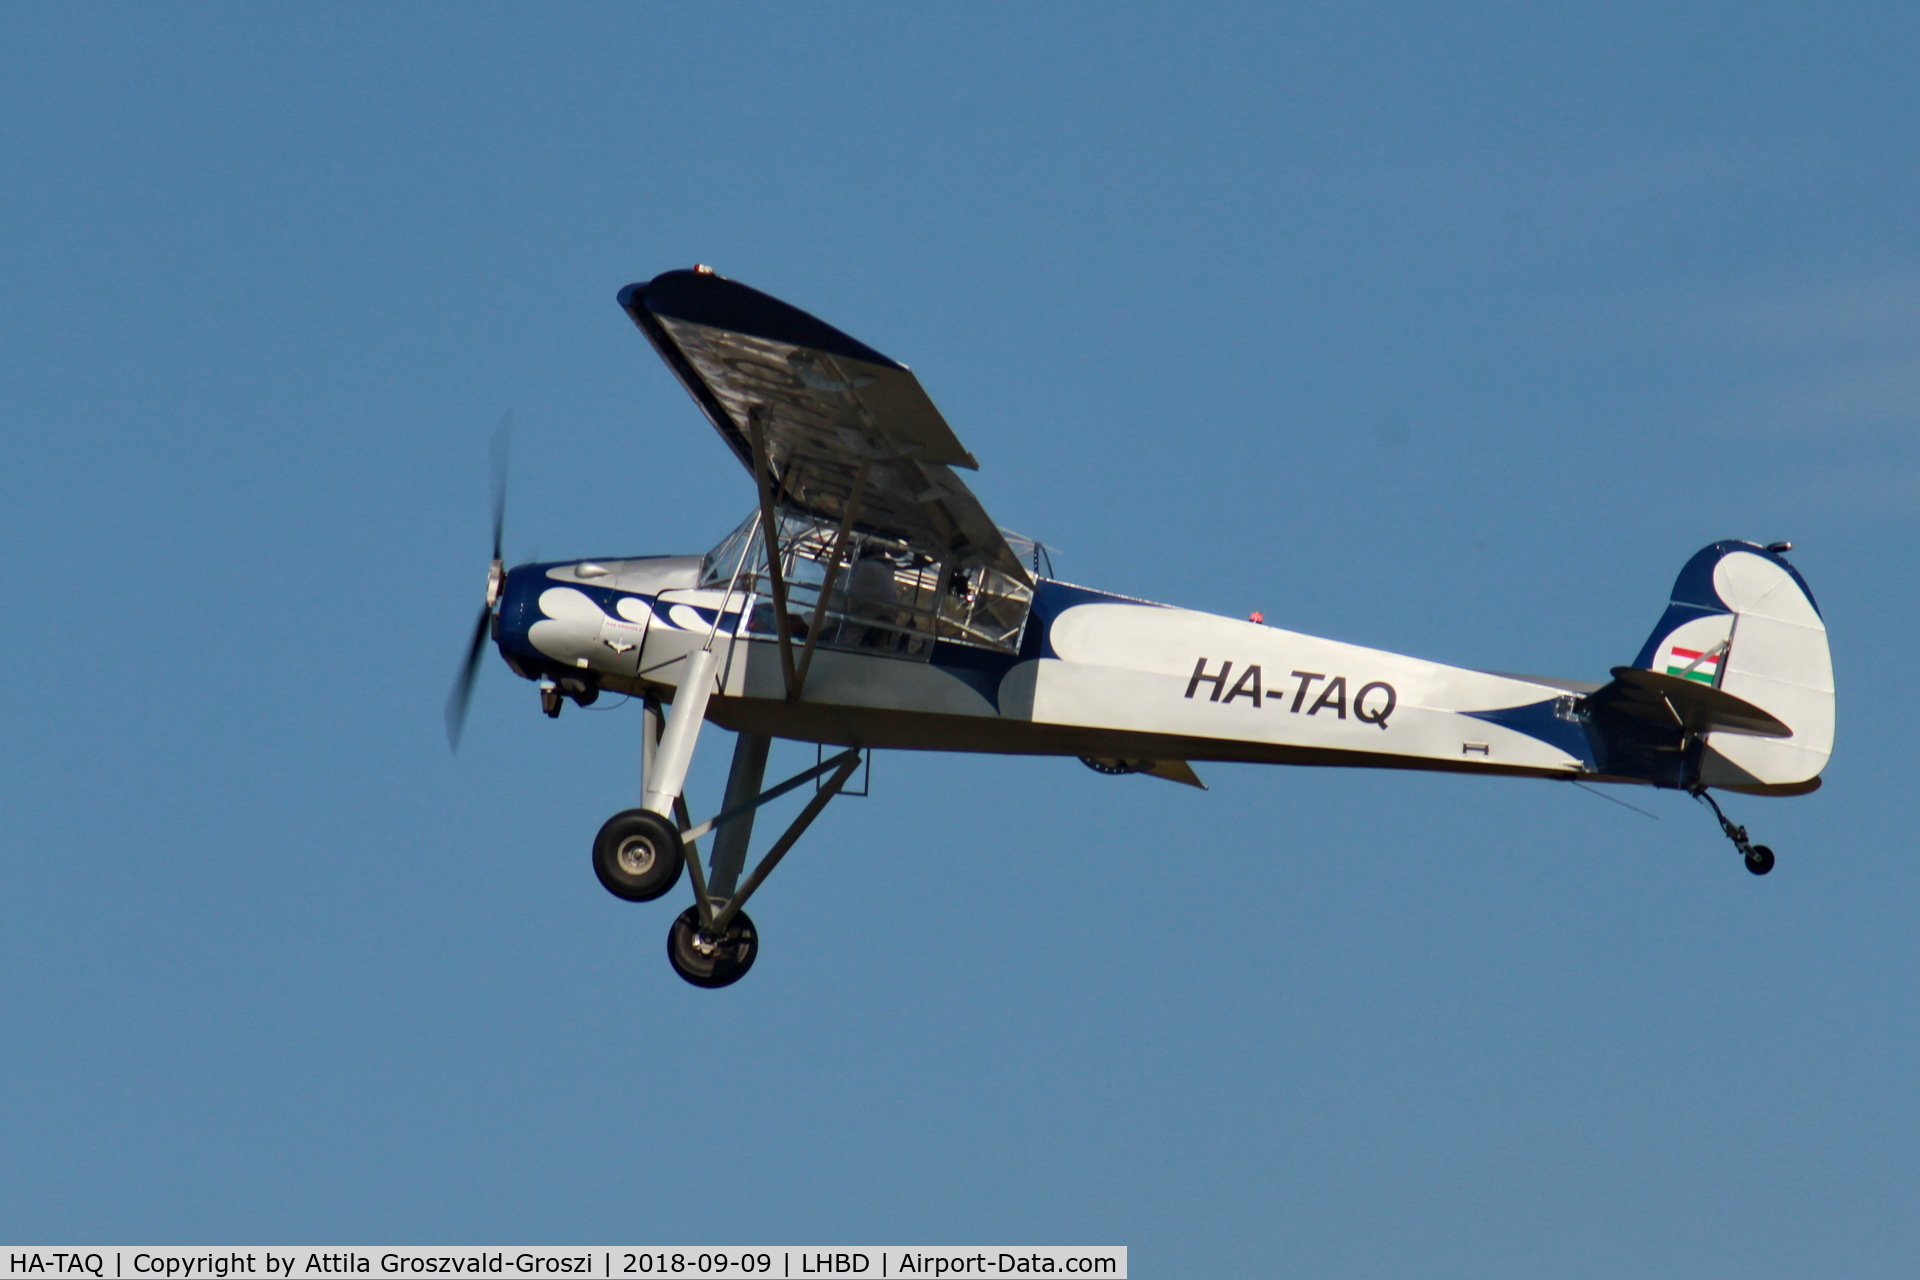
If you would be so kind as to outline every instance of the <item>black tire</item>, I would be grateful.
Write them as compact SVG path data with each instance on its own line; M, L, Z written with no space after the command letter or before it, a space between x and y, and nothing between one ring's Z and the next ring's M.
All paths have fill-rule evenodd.
M1745 856L1746 867L1755 876L1764 876L1772 870L1775 864L1775 855L1769 847L1764 845L1751 845Z
M651 811L637 809L619 812L604 823L593 844L593 864L596 875L608 892L624 900L638 902L655 900L672 890L679 880L685 861L684 845L675 826Z
M698 987L716 989L730 985L746 975L757 956L757 934L750 918L743 911L735 916L725 937L716 943L708 940L700 931L698 907L689 907L676 918L669 932L667 943L668 957L675 972L687 982Z

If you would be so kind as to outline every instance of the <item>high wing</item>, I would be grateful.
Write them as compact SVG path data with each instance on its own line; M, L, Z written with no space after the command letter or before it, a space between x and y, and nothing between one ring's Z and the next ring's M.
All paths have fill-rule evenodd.
M854 526L953 557L956 566L988 566L1031 586L1032 579L995 524L951 467L978 468L909 369L795 307L704 269L672 271L620 291L619 301L757 481L756 436L766 453L765 477L780 505L838 523L855 502Z

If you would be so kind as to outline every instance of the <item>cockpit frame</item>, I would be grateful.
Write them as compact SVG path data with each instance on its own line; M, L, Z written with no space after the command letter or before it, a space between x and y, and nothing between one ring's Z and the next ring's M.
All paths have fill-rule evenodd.
M1020 650L1034 589L991 566L967 562L958 555L918 547L903 539L833 521L784 506L776 506L774 538L765 538L762 510L752 512L702 559L700 586L726 589L750 602L742 612L747 635L777 636L776 610L783 597L791 640L807 648L795 665L803 670L814 648L879 654L914 661L930 661L936 644L956 644L1014 655ZM1008 535L1009 546L1050 572L1045 547L1016 535ZM769 541L777 548L779 586L769 568Z

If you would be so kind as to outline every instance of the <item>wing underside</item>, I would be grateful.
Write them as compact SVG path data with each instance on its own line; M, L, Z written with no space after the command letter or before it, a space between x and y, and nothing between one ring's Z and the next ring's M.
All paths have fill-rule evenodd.
M854 507L854 527L899 539L962 566L992 567L1026 584L1032 580L998 528L951 468L976 466L909 369L798 309L731 280L703 271L673 271L621 291L620 304L643 331L744 465L754 473L765 456L765 475L779 505L837 523Z

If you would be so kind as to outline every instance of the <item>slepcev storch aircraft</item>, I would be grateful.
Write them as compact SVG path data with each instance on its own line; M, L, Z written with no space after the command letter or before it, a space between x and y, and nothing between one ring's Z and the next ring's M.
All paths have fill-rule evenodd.
M1790 796L1815 790L1834 743L1835 695L1824 619L1782 543L1714 542L1684 564L1665 611L1635 659L1598 683L1466 669L1056 581L1042 546L999 529L953 469L977 467L908 368L802 311L699 266L626 287L618 301L750 473L758 498L746 520L707 554L502 565L497 487L493 561L466 663L448 702L448 733L456 744L487 639L517 675L537 683L547 715L613 690L643 700L641 803L606 820L593 845L593 866L607 891L634 902L663 897L687 874L695 900L670 926L671 966L695 986L724 987L747 973L759 946L745 903L870 752L886 749L1076 756L1095 769L1200 785L1191 763L1214 761L1431 770L1681 789L1706 802L1754 875L1767 874L1775 856L1727 818L1707 790ZM693 823L682 789L705 722L738 734L718 815ZM811 781L815 790L793 823L746 872L755 809ZM840 750L780 785L763 785L770 741L778 737ZM695 841L711 833L704 868Z

